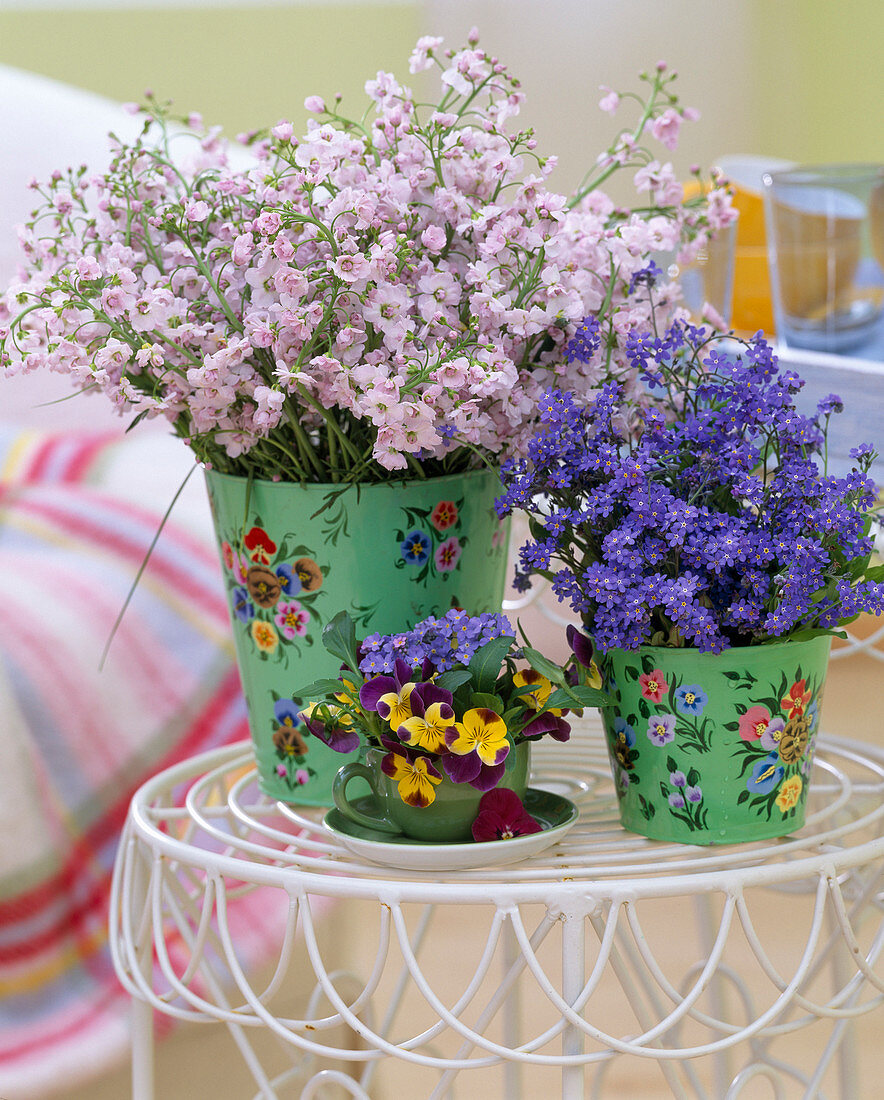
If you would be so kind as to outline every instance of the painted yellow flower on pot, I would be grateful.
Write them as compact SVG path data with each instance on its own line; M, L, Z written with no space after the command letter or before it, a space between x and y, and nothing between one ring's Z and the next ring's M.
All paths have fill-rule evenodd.
M794 775L784 781L780 788L776 798L776 803L778 807L784 814L796 806L800 798L803 787L803 783L802 778L798 775Z
M279 640L277 632L274 626L270 623L258 620L252 622L251 633L254 641L259 650L264 653L270 653L274 652L278 644Z

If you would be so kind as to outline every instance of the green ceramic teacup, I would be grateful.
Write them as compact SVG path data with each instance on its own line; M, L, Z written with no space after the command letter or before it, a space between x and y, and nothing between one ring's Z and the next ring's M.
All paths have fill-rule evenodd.
M368 828L390 835L405 836L418 841L457 842L472 840L471 827L477 815L482 792L468 784L454 784L446 777L434 788L435 799L428 807L412 807L401 800L397 784L381 770L381 762L386 754L382 749L369 749L364 762L350 761L341 768L333 781L332 794L337 809L349 819ZM524 800L527 790L530 750L528 743L522 743L513 750L513 766L507 770L498 785L512 789ZM365 779L371 789L372 799L366 799L364 795L352 799L347 796L347 786L355 778Z

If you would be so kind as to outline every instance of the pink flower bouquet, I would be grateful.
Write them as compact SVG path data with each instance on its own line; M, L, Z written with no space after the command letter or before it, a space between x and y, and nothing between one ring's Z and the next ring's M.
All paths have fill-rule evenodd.
M287 120L251 137L253 167L232 167L226 142L194 116L179 123L151 98L139 140L115 144L115 158L104 176L71 169L34 188L41 205L22 234L25 262L19 279L0 301L0 362L7 373L46 368L68 374L77 389L102 391L123 414L166 417L200 460L222 472L296 481L365 483L410 473L437 474L468 468L484 456L520 451L535 427L541 395L552 386L586 392L613 375L631 379L623 348L630 332L648 325L648 295L635 295L634 276L646 268L651 250L697 247L733 216L723 188L686 201L672 170L645 149L647 138L671 149L688 110L680 108L665 67L652 72L636 126L622 132L570 198L546 189L554 159L538 156L530 131L509 131L523 98L517 81L473 40L459 51L442 52L440 39L421 39L411 58L411 71L438 68L441 90L436 103L422 105L396 77L382 72L365 86L369 102L363 121L351 121L313 95L306 104L318 116L300 138ZM637 212L617 208L598 187L617 169L635 169ZM589 362L565 358L564 348L586 316L597 317L603 339ZM677 308L677 287L662 286L656 304L670 313Z

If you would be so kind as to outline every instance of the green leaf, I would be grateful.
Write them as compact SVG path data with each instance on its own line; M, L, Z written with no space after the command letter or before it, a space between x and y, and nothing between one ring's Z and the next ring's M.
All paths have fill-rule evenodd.
M334 616L324 628L322 632L322 640L325 647L332 655L339 657L344 664L353 671L358 671L358 648L355 631L355 626L347 611L341 611Z
M493 710L496 714L501 715L504 709L504 704L502 699L498 695L484 692L473 692L470 696L470 706L473 708Z
M492 640L477 650L467 666L469 670L476 692L492 692L502 667L503 662L513 643L513 638L509 636L503 636Z
M293 698L315 701L336 695L346 690L340 679L322 678L297 689L292 692Z
M700 778L699 774L695 768L691 768L686 776L688 786L696 786Z
M577 707L591 707L602 708L615 706L616 704L607 693L599 689L578 685L566 689L561 688L553 692L546 701L544 709L558 708L567 709L573 709Z
M465 669L451 669L437 676L433 683L437 686L452 693L464 684L468 683L471 679L471 673Z
M522 647L525 658L533 669L548 679L552 683L561 685L566 682L563 669L553 661L536 650L526 645Z
M679 770L677 764L675 760L671 755L667 755L666 764L667 770L671 773ZM667 795L668 795L668 790L666 791Z

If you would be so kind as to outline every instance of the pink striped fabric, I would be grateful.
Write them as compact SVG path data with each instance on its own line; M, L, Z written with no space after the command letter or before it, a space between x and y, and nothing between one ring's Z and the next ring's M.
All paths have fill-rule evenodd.
M101 486L101 472L111 450L117 465L125 459L126 441L114 436L44 436L0 431L0 880L0 1095L18 1100L62 1094L76 1079L99 1071L128 1052L128 1002L113 973L107 943L107 913L111 873L119 835L133 791L154 772L204 750L248 736L247 716L232 655L228 618L215 548L169 520L109 652L104 671L98 672L99 659L112 626L162 516ZM261 940L285 907L285 897L249 894L234 903L233 922L243 930L245 962L261 959Z

